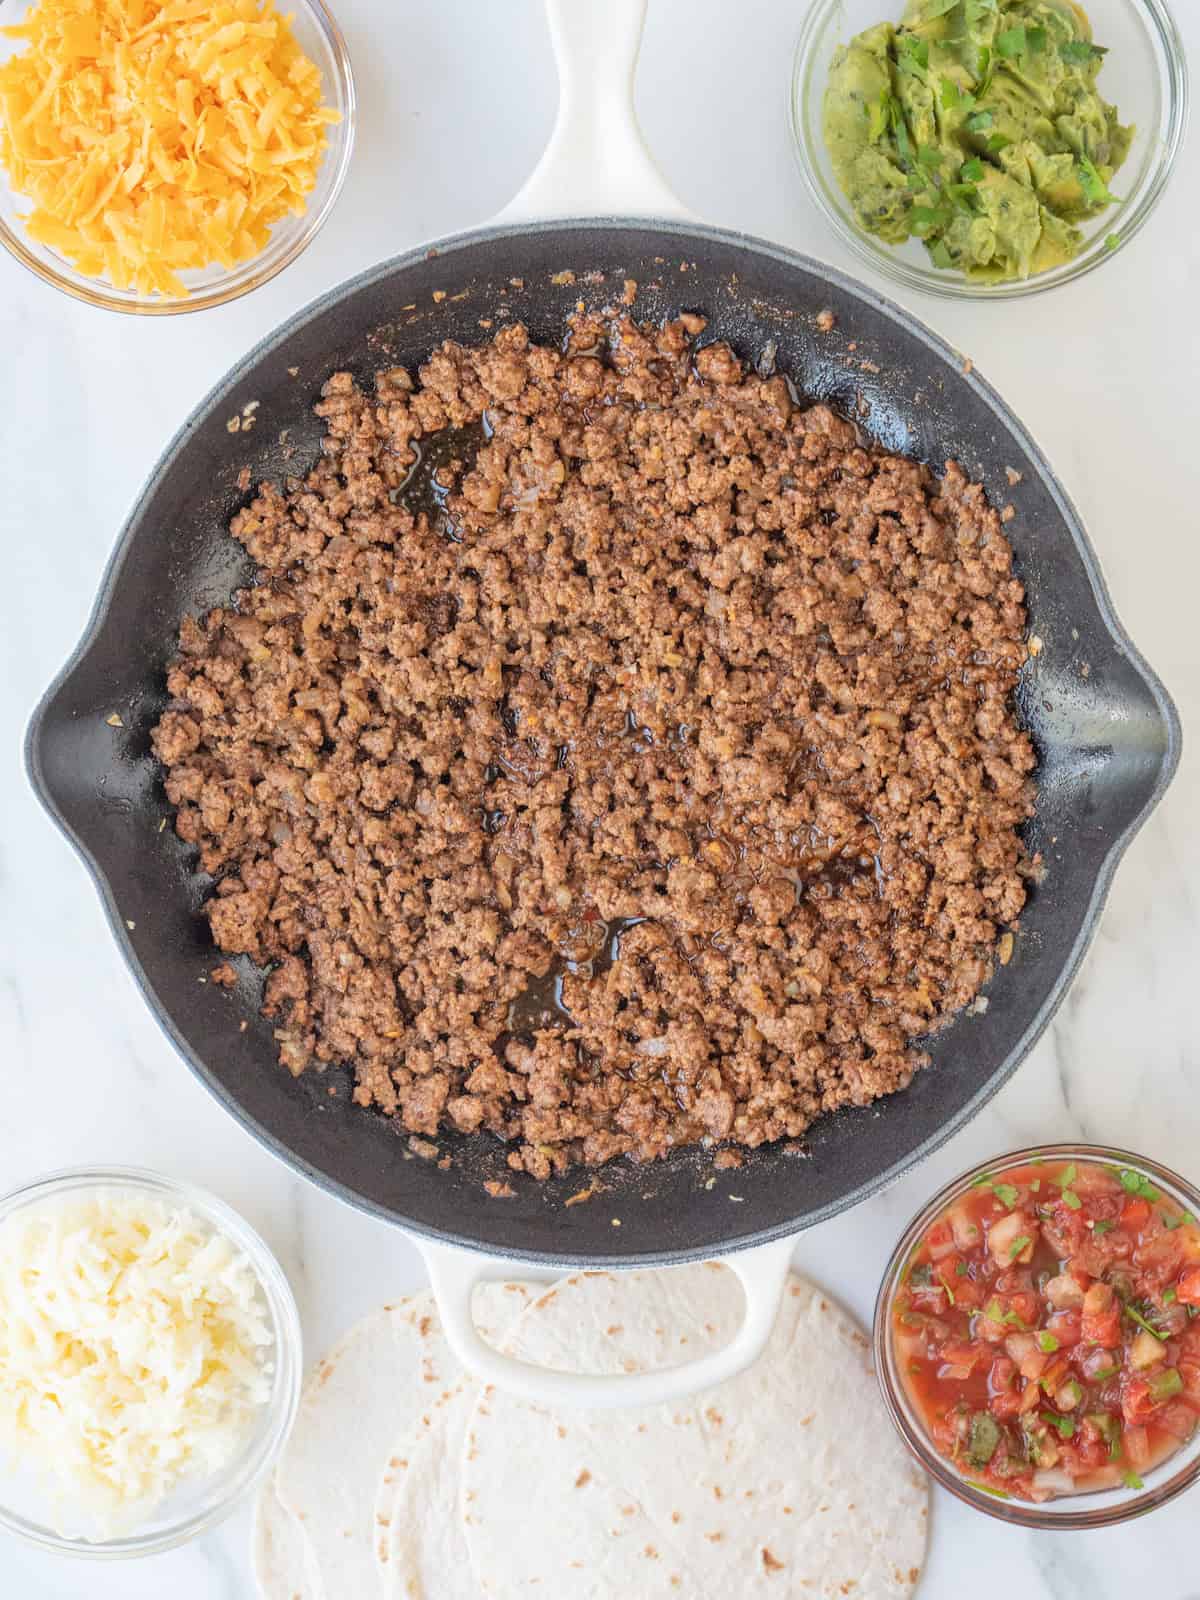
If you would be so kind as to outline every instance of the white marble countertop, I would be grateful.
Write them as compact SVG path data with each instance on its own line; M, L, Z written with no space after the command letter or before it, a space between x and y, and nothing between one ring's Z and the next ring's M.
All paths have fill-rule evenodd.
M78 639L110 548L143 478L191 406L255 340L320 292L388 254L488 219L532 167L552 122L556 92L539 0L335 0L359 75L363 119L356 158L336 215L303 259L264 289L218 312L141 323L76 306L0 258L0 540L10 572L0 596L0 1036L0 1189L69 1163L147 1164L211 1187L242 1211L274 1246L293 1280L312 1357L358 1315L421 1281L422 1265L402 1234L320 1193L268 1156L195 1082L157 1028L117 954L86 872L35 803L21 768L21 737L32 706ZM910 296L911 307L972 357L1039 439L1083 513L1123 620L1175 696L1186 726L1200 726L1199 406L1200 149L1194 137L1161 208L1136 242L1100 272L1059 293L1008 305L947 304ZM976 1159L1042 1137L1110 1139L1200 1173L1200 1034L1195 1019L1200 939L1200 751L1191 745L1175 785L1124 861L1089 960L1047 1036L995 1102L915 1176L799 1241L796 1259L865 1319L890 1244L929 1189ZM652 0L637 97L646 133L676 191L697 213L857 270L810 205L791 156L785 111L787 68L802 0ZM1144 1522L1100 1534L1034 1535L1006 1529L939 1496L923 1600L1118 1600L1139 1592L1164 1600L1200 1600L1196 1492ZM0 1539L0 1596L21 1600L250 1600L246 1508L194 1546L142 1563L70 1565ZM1195 77L1200 78L1200 16L1195 0L1178 0ZM520 64L519 94L495 70L502 60Z

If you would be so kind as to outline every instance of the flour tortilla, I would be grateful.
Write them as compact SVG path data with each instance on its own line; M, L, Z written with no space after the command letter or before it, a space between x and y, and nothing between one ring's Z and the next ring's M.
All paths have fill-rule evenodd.
M295 1425L275 1471L275 1489L280 1505L297 1523L306 1549L304 1600L367 1600L380 1592L375 1516L378 1491L398 1441L455 1395L465 1379L442 1334L432 1293L424 1291L368 1316L352 1328L307 1378ZM522 1285L486 1284L479 1289L474 1307L480 1334L494 1344L529 1296ZM285 1590L263 1584L265 1600L292 1600Z
M462 1460L467 1426L479 1399L479 1385L467 1382L458 1395L437 1410L428 1424L418 1423L393 1461L391 1499L386 1512L387 1562L389 1581L383 1589L384 1600L480 1600L480 1588L471 1566L460 1509ZM701 1296L690 1312L677 1293L670 1305L662 1298L660 1281L652 1277L634 1310L645 1341L655 1342L660 1365L685 1358L690 1338L706 1337L722 1343L733 1334L741 1313L737 1295L724 1297L717 1320L702 1328L712 1310L711 1297ZM544 1447L536 1435L527 1440L513 1440L514 1474L520 1476L519 1454L526 1448L554 1448L559 1438L553 1429ZM627 1534L631 1530L614 1505L610 1514Z
M869 1365L867 1340L850 1318L810 1284L792 1276L767 1349L751 1370L689 1401L621 1413L546 1410L489 1388L469 1424L462 1471L462 1510L473 1570L487 1600L554 1595L559 1600L603 1600L616 1593L644 1600L785 1600L891 1599L912 1593L925 1556L929 1490L888 1421ZM505 1347L520 1358L565 1370L604 1373L645 1370L701 1355L725 1343L740 1312L736 1281L726 1269L706 1266L655 1273L577 1275L542 1295L517 1323Z
M478 1385L466 1380L456 1393L398 1442L381 1486L377 1509L377 1559L382 1585L382 1600L480 1600L480 1591L471 1568L460 1511L461 1462L466 1434L480 1391Z
M309 1578L311 1555L303 1528L280 1503L276 1492L274 1474L270 1474L261 1491L256 1506L252 1545L253 1570L260 1594L271 1600L313 1600L314 1593Z
M375 1509L375 1555L380 1578L382 1600L480 1600L479 1588L472 1573L459 1510L461 1460L467 1426L481 1390L475 1381L464 1374L453 1392L397 1439L380 1482ZM495 1331L481 1328L485 1338L496 1345L513 1320L538 1293L538 1285L511 1283L504 1286L509 1299L496 1310Z

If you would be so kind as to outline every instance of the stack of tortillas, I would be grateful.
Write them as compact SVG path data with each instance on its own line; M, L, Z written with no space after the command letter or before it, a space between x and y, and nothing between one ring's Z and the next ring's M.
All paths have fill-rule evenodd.
M521 1595L559 1600L753 1600L754 1596L878 1600L910 1594L919 1578L927 1537L928 1487L889 1424L869 1368L867 1339L845 1314L804 1280L792 1277L766 1352L751 1370L684 1403L625 1411L553 1411L476 1384L458 1369L443 1339L431 1295L420 1294L359 1323L309 1377L294 1432L260 1500L255 1535L255 1569L264 1600L504 1600ZM742 1309L737 1281L724 1267L700 1266L657 1272L574 1275L547 1289L522 1284L488 1285L477 1294L474 1312L483 1338L525 1361L566 1371L618 1374L676 1365L723 1347L735 1333Z

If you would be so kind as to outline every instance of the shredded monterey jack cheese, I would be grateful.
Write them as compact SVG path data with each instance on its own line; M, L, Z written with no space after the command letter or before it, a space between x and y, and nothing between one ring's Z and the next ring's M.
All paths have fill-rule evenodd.
M17 1211L0 1225L0 1448L15 1464L42 1469L55 1487L64 1512L83 1517L107 1538L162 1501L183 1477L219 1471L243 1448L253 1415L269 1398L272 1386L271 1333L264 1299L252 1266L230 1241L190 1215L129 1191L114 1190Z

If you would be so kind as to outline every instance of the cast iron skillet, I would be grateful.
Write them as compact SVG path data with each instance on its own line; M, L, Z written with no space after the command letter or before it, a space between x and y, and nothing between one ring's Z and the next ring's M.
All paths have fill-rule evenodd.
M201 1079L266 1144L320 1184L415 1231L520 1257L592 1263L675 1260L781 1236L836 1213L881 1187L960 1128L1005 1081L1044 1029L1087 948L1118 858L1165 788L1178 758L1179 728L1170 699L1116 621L1084 529L1043 457L992 389L942 342L884 299L789 251L711 228L603 219L487 230L389 262L328 296L264 341L193 413L157 467L123 531L81 646L35 712L27 745L35 790L94 874L118 941L160 1022ZM483 1192L483 1177L508 1177L500 1147L486 1139L448 1139L449 1170L413 1158L389 1122L351 1106L344 1072L291 1076L276 1064L270 1025L257 1016L258 979L248 971L231 996L202 981L216 958L200 908L210 884L193 872L194 852L177 841L148 735L165 701L164 673L182 616L225 602L251 568L226 526L246 497L236 480L247 463L254 482L300 469L315 456L320 430L309 409L324 379L345 367L366 380L379 365L417 365L441 339L481 340L480 318L521 317L536 340L558 340L577 300L603 304L629 275L643 286L637 309L647 317L700 308L742 356L753 360L770 341L803 397L830 401L890 447L939 466L951 456L1017 515L1009 526L1041 651L1024 674L1020 706L1038 747L1039 804L1027 838L1047 866L1024 914L1011 961L989 985L986 1014L961 1017L931 1041L933 1064L902 1094L866 1110L840 1112L814 1126L803 1158L764 1148L739 1171L711 1173L707 1158L685 1155L648 1169L617 1163L603 1170L604 1195L568 1209L562 1202L585 1185L580 1173L542 1185L514 1179L515 1197L499 1203ZM230 434L226 421L256 400L254 432ZM837 316L833 333L819 331L814 318L827 308ZM551 281L570 267L575 283Z
M503 224L401 257L330 294L261 343L199 407L168 449L125 525L83 642L36 712L28 736L28 767L38 795L92 871L120 946L158 1019L196 1074L267 1147L325 1188L412 1231L425 1250L447 1337L460 1360L483 1377L542 1401L610 1405L671 1398L725 1378L755 1357L770 1332L794 1233L877 1191L959 1129L1013 1072L1047 1024L1085 953L1119 857L1168 784L1179 755L1179 722L1167 695L1116 621L1085 532L1042 455L1000 399L961 357L902 310L814 261L761 242L684 220L640 142L629 91L646 0L547 0L563 87L559 120L547 154ZM417 366L443 338L478 342L506 317L521 317L537 341L557 341L576 302L606 304L629 276L639 281L638 313L651 318L698 308L745 359L772 357L807 399L830 401L887 446L940 467L951 456L1017 515L1009 527L1041 649L1023 675L1019 701L1040 753L1039 804L1027 838L1047 869L1024 914L1012 958L988 987L986 1013L962 1016L930 1042L933 1062L904 1093L866 1110L841 1112L814 1126L802 1153L763 1148L734 1173L717 1171L696 1151L646 1169L614 1163L587 1204L566 1205L587 1183L579 1173L541 1186L509 1174L496 1141L448 1137L446 1169L416 1158L388 1121L351 1106L344 1069L292 1079L276 1062L271 1029L258 1013L262 979L247 967L232 995L206 983L215 956L201 908L210 884L193 871L194 854L176 839L148 735L165 702L164 671L183 615L225 603L251 570L226 525L246 497L237 480L248 465L251 483L304 469L319 447L311 404L330 373L347 367L366 381L380 365ZM469 1289L501 1256L546 1265L673 1263L723 1252L747 1288L746 1318L733 1344L689 1367L608 1379L539 1371L494 1354L472 1330ZM588 218L566 223L510 220L578 209ZM513 1179L512 1198L491 1199L486 1179ZM256 402L252 433L226 426ZM629 209L677 219L631 221ZM822 310L837 318L832 333L817 327Z

